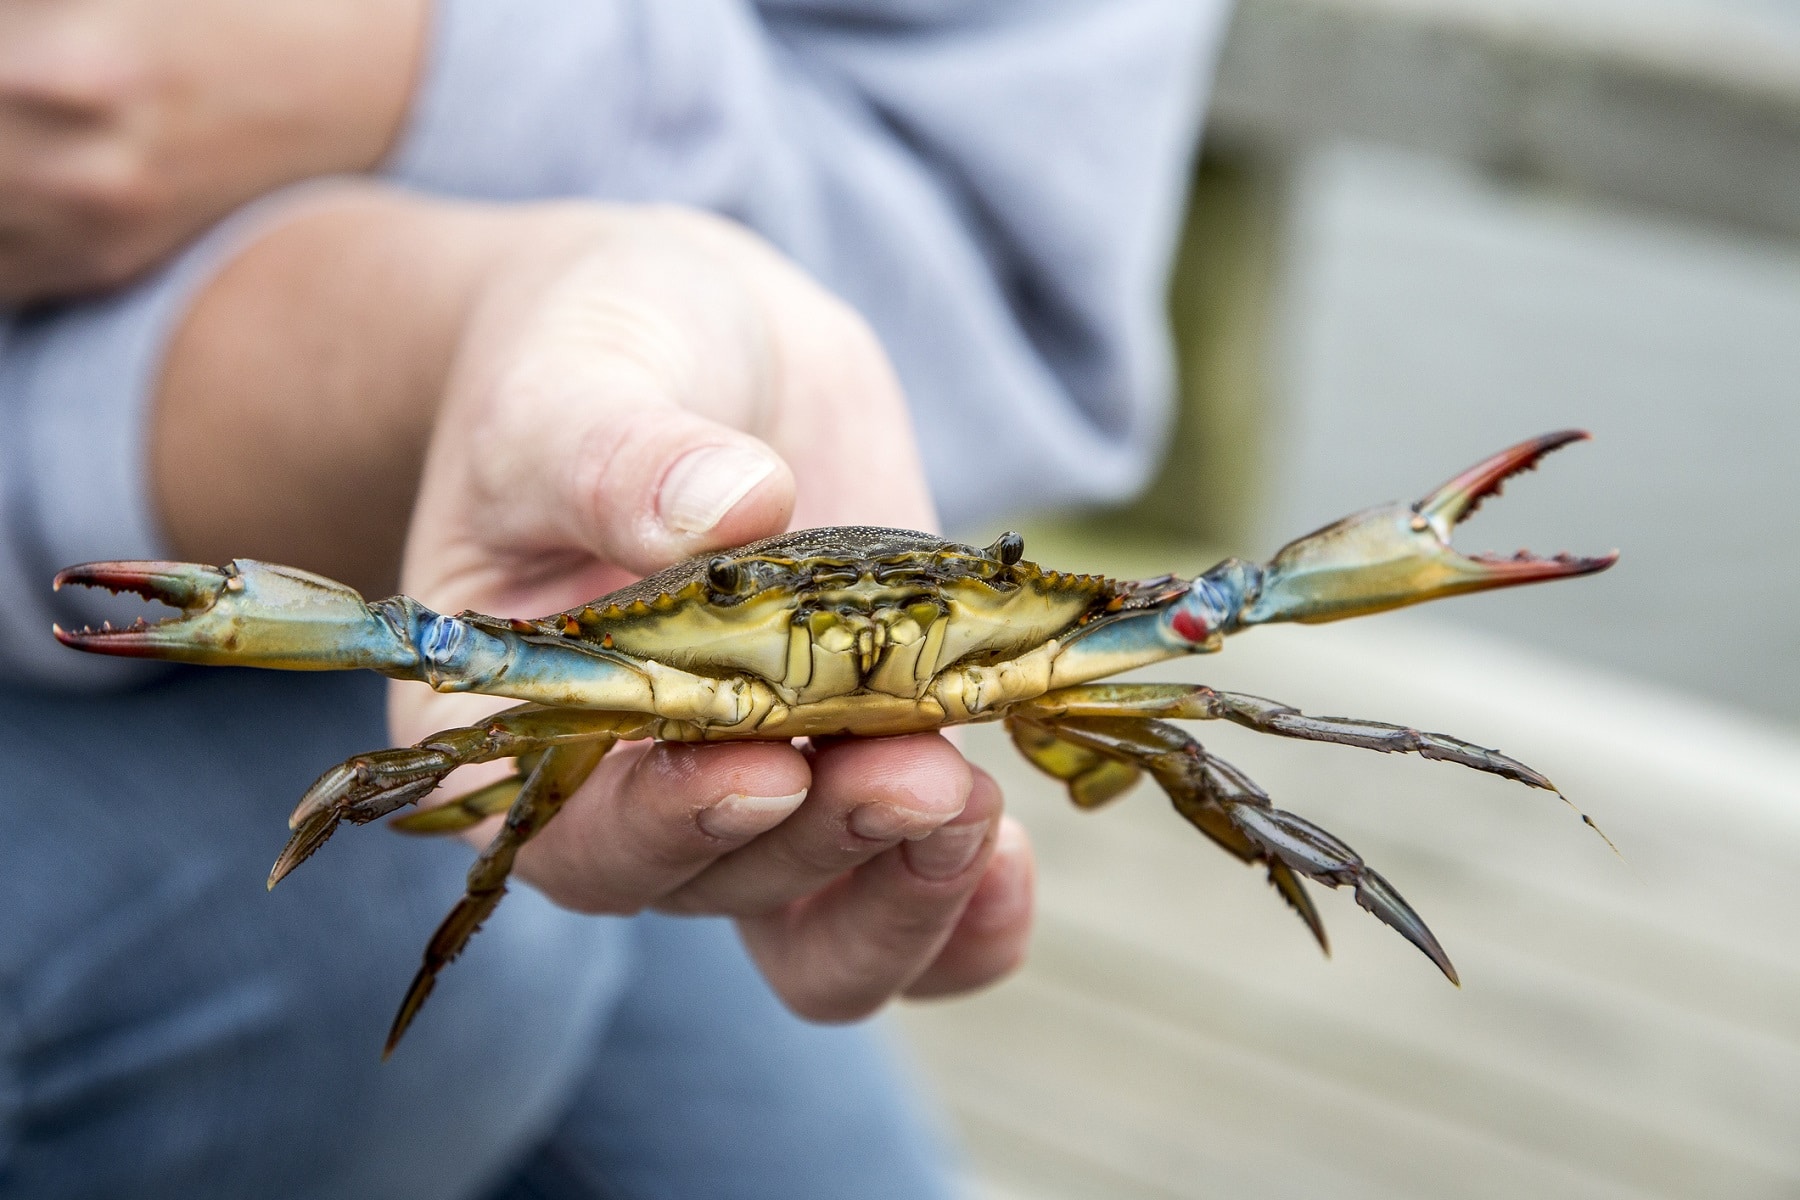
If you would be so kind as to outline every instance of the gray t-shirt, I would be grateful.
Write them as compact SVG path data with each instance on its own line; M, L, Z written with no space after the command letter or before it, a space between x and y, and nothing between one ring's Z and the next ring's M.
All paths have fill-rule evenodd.
M619 0L438 0L429 63L387 178L432 193L497 201L566 197L682 203L720 212L756 229L865 315L882 339L908 392L938 505L953 526L1036 506L1122 498L1143 480L1167 420L1169 373L1163 306L1166 273L1225 0ZM94 621L91 592L51 596L46 583L58 567L86 559L167 557L146 487L145 414L166 337L190 296L255 221L252 213L224 223L142 284L96 302L0 317L0 672L53 686L101 686L126 678L131 664L65 652L48 637L49 623ZM194 464L218 474L222 488L255 486L223 464Z

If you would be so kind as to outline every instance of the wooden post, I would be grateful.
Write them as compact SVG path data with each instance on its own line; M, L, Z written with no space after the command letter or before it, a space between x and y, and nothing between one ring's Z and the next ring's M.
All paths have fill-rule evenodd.
M1179 370L1177 418L1165 459L1145 497L1127 508L1098 519L1108 524L1127 523L1146 533L1242 551L1259 505L1265 434L1273 400L1269 369L1286 206L1285 171L1274 160L1209 150L1198 166L1171 284L1170 304Z

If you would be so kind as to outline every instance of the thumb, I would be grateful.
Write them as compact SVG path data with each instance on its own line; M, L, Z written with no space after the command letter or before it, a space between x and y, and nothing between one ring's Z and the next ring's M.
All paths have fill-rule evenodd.
M735 329L716 337L710 321L662 311L663 305L636 297L565 291L494 352L474 354L451 384L452 396L428 468L470 532L497 558L579 552L643 575L689 556L779 533L791 518L795 500L794 472L765 442L743 431L767 404L768 370L761 340Z
M741 544L784 531L794 508L795 481L789 466L761 440L673 406L620 407L611 404L594 406L584 435L565 439L537 477L538 502L573 543L601 559L642 574L695 554Z

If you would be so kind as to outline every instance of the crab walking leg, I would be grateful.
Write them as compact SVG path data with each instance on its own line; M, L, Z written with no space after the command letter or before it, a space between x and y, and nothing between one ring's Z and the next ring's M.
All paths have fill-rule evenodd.
M1041 770L1067 784L1072 802L1082 809L1096 809L1121 795L1139 781L1143 772L1129 761L1112 757L1059 737L1052 729L1029 720L1012 717L1007 719L1006 726L1016 746L1025 757Z
M452 771L462 765L531 755L562 744L649 737L655 718L640 714L565 708L526 704L501 712L482 724L441 731L412 746L377 751L357 756L325 772L307 791L288 820L292 834L269 874L268 887L272 887L315 852L330 837L342 819L361 824L382 817L429 794ZM414 827L414 832L453 828L441 819ZM480 816L457 828L477 824Z
M1426 759L1447 761L1553 792L1617 854L1617 847L1591 817L1576 806L1545 775L1507 755L1448 735L1365 719L1309 716L1285 704L1248 694L1220 691L1201 685L1165 684L1097 684L1057 689L1020 706L1017 711L1038 719L1058 720L1065 716L1134 715L1163 719L1226 720L1254 730L1297 739L1335 743L1389 753L1415 753Z
M510 808L540 758L539 753L519 757L518 769L513 775L446 802L393 818L388 823L388 828L407 834L425 836L461 833L491 817L502 814Z
M547 825L617 740L607 735L599 739L556 745L546 750L506 815L503 827L469 869L466 893L446 917L426 945L422 962L396 1014L382 1055L390 1057L433 989L439 971L455 959L502 898L519 850Z
M1222 845L1233 846L1217 833L1220 812L1231 830L1249 842L1259 860L1280 864L1329 887L1351 886L1358 903L1419 948L1454 983L1460 983L1454 968L1429 928L1392 886L1337 837L1298 816L1274 807L1269 797L1235 767L1207 753L1198 742L1176 726L1154 719L1114 715L1062 718L1052 726L1057 737L1114 758L1133 763L1153 776L1185 818ZM1271 879L1324 941L1317 917L1301 905L1287 889L1271 869Z
M1447 761L1547 790L1557 790L1546 776L1507 755L1443 734L1365 719L1309 716L1285 704L1251 695L1217 690L1201 685L1167 684L1098 684L1058 689L1020 705L1017 711L1036 719L1056 721L1066 716L1136 716L1166 719L1207 720L1223 719L1258 731L1296 739L1336 743L1384 752L1415 753L1427 759Z
M1232 823L1225 810L1225 801L1268 804L1268 799L1254 783L1224 761L1207 754L1209 769L1189 788L1169 793L1178 811L1213 842L1247 864L1265 863L1271 884L1305 922L1327 956L1331 952L1323 924L1297 875L1280 860L1263 851ZM1097 808L1129 790L1143 775L1137 756L1123 756L1115 749L1095 748L1060 737L1055 729L1013 716L1005 722L1016 746L1035 766L1067 784L1072 802L1084 809Z

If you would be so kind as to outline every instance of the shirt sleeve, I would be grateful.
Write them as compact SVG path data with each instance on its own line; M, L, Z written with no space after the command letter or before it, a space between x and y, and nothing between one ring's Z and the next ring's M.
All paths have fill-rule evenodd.
M865 315L887 347L909 396L935 495L948 522L963 526L1005 511L1125 498L1143 482L1163 441L1171 392L1165 309L1166 275L1214 58L1228 15L1227 0L763 0L640 1L594 7L579 0L444 0L414 123L391 167L396 178L436 192L501 199L559 196L682 202L723 212L757 229Z

